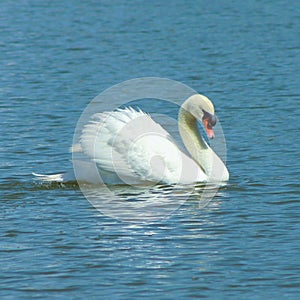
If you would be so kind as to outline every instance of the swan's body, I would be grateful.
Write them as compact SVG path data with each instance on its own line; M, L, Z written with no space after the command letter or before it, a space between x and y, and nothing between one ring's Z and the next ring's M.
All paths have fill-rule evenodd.
M146 113L129 108L121 109L111 112L96 113L89 123L83 127L80 144L74 146L73 150L83 156L84 160L73 160L77 180L89 181L95 183L109 183L114 184L119 183L138 184L150 182L161 182L169 184L177 183L186 184L197 182L228 181L229 175L226 166L200 135L197 126L197 120L201 120L210 139L213 135L212 127L216 122L213 105L209 99L204 96L198 94L192 96L185 101L180 109L178 119L179 131L184 144L191 155L191 157L186 154L179 148L166 130L157 123ZM39 179L50 181L65 181L70 174L57 174L41 177Z

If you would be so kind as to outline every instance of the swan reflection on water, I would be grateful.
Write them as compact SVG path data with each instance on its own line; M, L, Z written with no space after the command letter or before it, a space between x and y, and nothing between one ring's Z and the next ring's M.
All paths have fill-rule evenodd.
M81 190L92 205L104 215L126 222L149 222L168 218L187 201L191 201L197 203L198 208L203 208L216 196L220 195L222 192L221 186L216 184L206 184L201 183L194 185L187 185L183 186L159 184L154 186L136 186L120 185L110 186L109 189L105 186L98 186L87 184L81 185Z

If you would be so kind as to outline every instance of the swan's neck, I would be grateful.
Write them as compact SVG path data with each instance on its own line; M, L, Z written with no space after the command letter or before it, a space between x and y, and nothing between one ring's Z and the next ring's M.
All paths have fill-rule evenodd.
M179 131L184 144L187 149L192 157L203 170L207 175L211 173L212 163L211 165L212 160L211 157L214 153L208 145L200 134L197 125L197 120L189 111L182 107L179 112L178 119Z

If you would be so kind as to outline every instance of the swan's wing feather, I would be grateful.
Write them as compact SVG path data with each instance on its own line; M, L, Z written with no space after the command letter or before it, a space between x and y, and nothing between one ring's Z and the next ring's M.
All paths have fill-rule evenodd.
M169 181L176 181L181 170L180 164L182 152L178 148L172 140L168 132L157 123L147 114L141 111L137 111L132 108L126 108L111 112L98 113L94 115L89 123L83 128L81 139L81 145L84 153L94 160L100 169L111 172L116 172L120 177L124 176L129 177L138 177L142 180L151 181L161 181L163 176L169 178Z

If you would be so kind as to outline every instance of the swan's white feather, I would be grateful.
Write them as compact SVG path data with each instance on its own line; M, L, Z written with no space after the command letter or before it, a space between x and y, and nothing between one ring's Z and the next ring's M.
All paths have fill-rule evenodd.
M205 180L205 174L199 174L199 167L194 161L181 152L170 136L168 132L157 123L147 114L129 107L112 112L106 112L95 114L89 123L83 128L81 139L81 145L84 153L94 161L99 169L117 174L124 182L130 178L138 178L142 181L152 181L157 182L161 181L170 183L186 181L190 181L192 176L194 180ZM189 174L182 174L182 164L189 166Z

